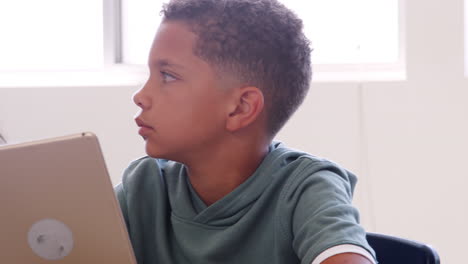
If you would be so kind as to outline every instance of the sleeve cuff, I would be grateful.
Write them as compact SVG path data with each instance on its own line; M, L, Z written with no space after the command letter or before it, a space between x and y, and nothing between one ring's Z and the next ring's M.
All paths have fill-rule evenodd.
M376 264L376 262L374 258L368 251L361 247L356 245L350 244L342 244L344 245L339 245L329 248L321 253L313 260L311 264L320 264L326 259L332 256L343 253L354 253L359 254L367 258L371 263Z

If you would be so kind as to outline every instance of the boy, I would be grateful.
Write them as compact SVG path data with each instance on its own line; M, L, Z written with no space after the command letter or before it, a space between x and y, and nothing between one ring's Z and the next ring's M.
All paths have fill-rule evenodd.
M275 135L301 103L308 90L311 74L309 43L302 33L302 22L291 12L275 0L173 0L163 7L164 18L155 37L149 56L150 75L146 84L134 96L134 102L142 109L135 120L146 143L147 157L134 161L125 172L122 184L117 186L116 190L138 263L324 263L374 263L372 250L365 240L365 232L357 223L358 213L350 204L356 179L354 175L327 161L271 143Z

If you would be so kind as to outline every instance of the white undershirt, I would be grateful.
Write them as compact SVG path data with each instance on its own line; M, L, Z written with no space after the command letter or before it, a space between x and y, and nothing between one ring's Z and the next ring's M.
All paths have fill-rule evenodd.
M363 248L362 247L350 244L342 244L344 245L339 245L329 248L321 253L313 260L311 264L319 264L321 263L328 258L335 255L343 253L354 253L359 254L367 258L371 263L376 264L376 263L373 257L368 251Z

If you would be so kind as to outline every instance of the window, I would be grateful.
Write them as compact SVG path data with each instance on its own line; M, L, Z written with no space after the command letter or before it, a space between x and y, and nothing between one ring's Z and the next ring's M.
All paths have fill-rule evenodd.
M0 32L2 39L0 43L0 72L82 70L99 69L107 63L117 63L142 65L146 64L151 43L161 19L159 14L163 2L168 0L83 0L79 1L63 0L16 0L3 2L0 7ZM401 60L401 33L399 20L402 0L316 0L312 1L294 0L280 0L297 13L304 20L306 33L312 41L314 64L328 65L359 64L388 64Z
M312 1L294 0L279 0L296 12L304 21L306 34L312 40L314 64L348 64L371 63L395 63L400 59L399 18L399 12L400 8L398 0L316 0ZM153 36L160 21L159 10L161 9L162 1L143 0L139 1L123 0L123 52L124 62L134 64L145 64Z
M102 18L103 10L101 1L89 0L72 1L68 0L16 0L14 1L3 1L0 5L0 32L1 36L0 49L0 71L16 71L33 70L38 71L72 69L90 69L102 66L103 62L103 27Z

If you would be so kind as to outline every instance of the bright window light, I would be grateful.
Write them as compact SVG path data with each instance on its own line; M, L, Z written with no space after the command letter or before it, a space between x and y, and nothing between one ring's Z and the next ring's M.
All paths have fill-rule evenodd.
M77 70L98 68L103 65L103 16L102 1L94 0L82 0L78 1L64 0L15 0L13 1L3 1L0 5L0 71L33 71L56 70Z
M398 0L317 0L313 1L291 0L282 0L283 3L292 9L303 19L306 34L312 42L313 49L313 64L351 64L396 63L399 58L399 11Z
M123 41L122 45L123 57L123 62L129 64L147 64L148 55L153 39L161 20L160 12L165 1L157 0L141 0L137 1L127 0L122 0L122 37Z
M296 12L304 21L306 35L312 40L313 51L313 64L327 64L396 63L399 58L399 0L316 0L312 1L296 0L279 0ZM147 0L134 1L123 0L122 6L123 12L123 62L133 64L146 64L151 43L161 18L159 14L163 1Z

